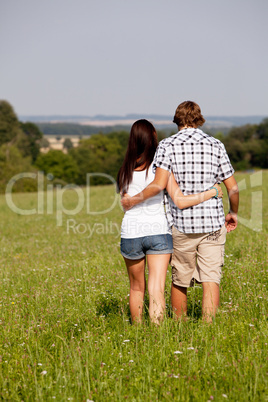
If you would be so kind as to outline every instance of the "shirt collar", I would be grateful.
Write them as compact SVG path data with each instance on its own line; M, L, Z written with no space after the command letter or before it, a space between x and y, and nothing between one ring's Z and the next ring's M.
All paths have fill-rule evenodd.
M192 127L188 127L190 128L185 128L179 131L178 133L179 135L184 133L187 134L192 134L194 132L201 133L199 134L203 133L201 129Z
M177 134L178 137L179 135L180 140L184 140L186 141L193 137L193 136L197 139L205 138L203 137L206 136L202 130L198 128L196 128L190 127L192 128L187 128L180 130Z

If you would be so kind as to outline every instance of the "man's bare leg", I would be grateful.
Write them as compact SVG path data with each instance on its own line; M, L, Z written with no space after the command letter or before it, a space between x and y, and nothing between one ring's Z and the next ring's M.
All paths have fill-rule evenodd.
M173 311L174 311L177 317L177 318L181 318L186 317L187 313L187 288L178 286L172 283L171 288L171 299Z
M203 293L202 310L203 320L207 322L212 322L212 320L215 316L219 305L220 299L219 286L217 283L211 282L204 282L202 283L203 289Z

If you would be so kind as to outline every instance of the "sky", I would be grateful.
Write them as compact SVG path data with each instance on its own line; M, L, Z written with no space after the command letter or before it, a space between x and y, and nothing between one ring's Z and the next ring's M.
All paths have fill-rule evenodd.
M185 100L192 100L198 103L204 116L231 116L268 115L268 0L68 0L0 0L0 98L9 101L18 115L82 115L93 116L98 114L123 116L130 113L173 115L178 104Z

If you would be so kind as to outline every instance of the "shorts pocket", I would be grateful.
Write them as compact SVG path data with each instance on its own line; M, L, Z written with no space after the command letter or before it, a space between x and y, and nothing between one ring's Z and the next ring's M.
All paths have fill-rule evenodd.
M162 251L167 250L169 249L167 237L164 233L163 235L159 235L153 236L151 238L151 243L150 250L155 251Z
M125 254L126 255L131 255L135 251L135 247L133 239L121 239L120 246L121 253Z

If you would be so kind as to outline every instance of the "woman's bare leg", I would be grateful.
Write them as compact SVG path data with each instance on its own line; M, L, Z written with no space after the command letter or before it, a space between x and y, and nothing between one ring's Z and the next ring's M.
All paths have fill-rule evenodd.
M148 282L149 302L149 312L150 318L152 322L158 324L163 319L165 311L165 299L164 295L166 276L168 266L170 258L170 254L154 254L150 255L147 255L148 268L149 272Z
M130 283L130 293L129 300L130 310L132 322L140 323L142 321L142 317L144 297L146 287L145 274L145 258L137 260L132 260L124 258L127 267Z

